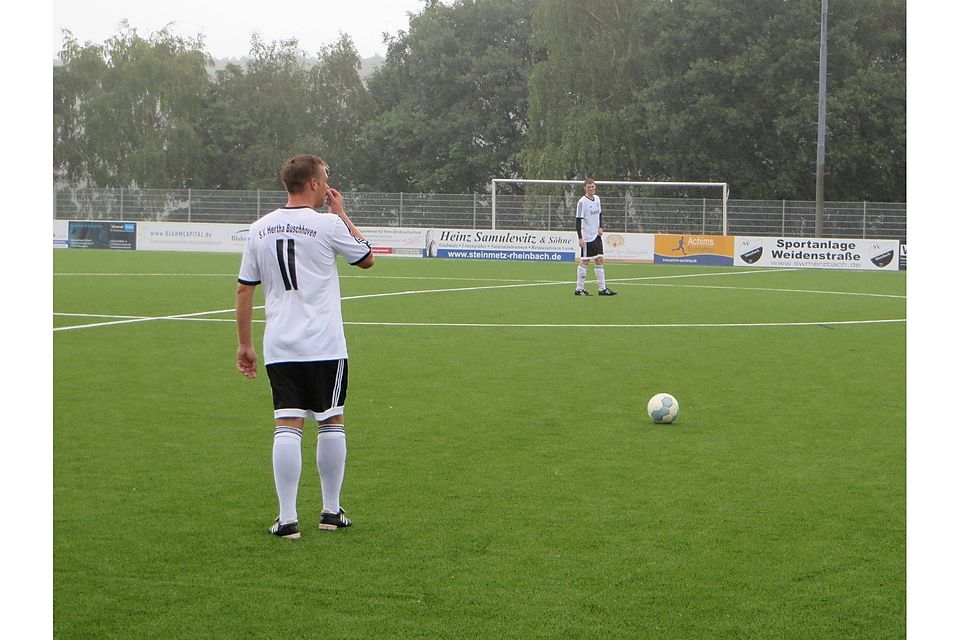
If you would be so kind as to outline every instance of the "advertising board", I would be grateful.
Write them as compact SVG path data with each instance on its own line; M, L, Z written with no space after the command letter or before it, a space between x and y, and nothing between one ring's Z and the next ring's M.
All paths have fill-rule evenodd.
M734 263L738 266L868 270L899 270L899 240L837 239L815 238L761 237L737 236Z
M99 249L114 249L133 250L137 249L137 223L127 222L97 221L75 221L71 220L68 224L67 246L72 249L88 248Z
M654 263L659 264L684 264L697 265L728 266L734 264L733 254L734 238L729 236L673 234L657 234L655 239L654 254Z

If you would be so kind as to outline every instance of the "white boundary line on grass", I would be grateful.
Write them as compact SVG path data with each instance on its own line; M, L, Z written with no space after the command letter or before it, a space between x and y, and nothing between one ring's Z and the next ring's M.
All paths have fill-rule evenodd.
M905 322L905 319L791 323L704 323L652 324L532 324L488 323L410 323L344 322L349 325L382 326L488 327L589 328L639 328L755 326L812 326L838 324L866 324L882 322ZM53 328L54 332L109 326L114 326L159 320L177 320L234 321L230 319L219 320L202 317L234 312L233 308L162 316L132 316L62 313L54 313L54 316L114 318L113 321L58 327ZM412 290L342 297L341 300L353 300L433 293L441 293L557 285L570 285L575 283L568 281L529 281L505 280L514 284L438 289ZM645 283L639 281L750 274L789 271L794 269L761 269L759 270L682 274L615 279L609 281L629 285L694 287L742 290L741 288L704 285L680 285ZM886 297L906 297L875 294L779 289L752 289L774 291ZM374 279L379 276L358 276ZM388 278L403 279L402 275ZM416 277L429 280L440 278Z
M414 276L390 276L370 275L340 274L340 278L379 280L425 280L448 281L495 282L505 282L528 283L537 282L548 283L556 283L556 281L523 279L468 277ZM167 272L141 273L93 272L59 272L52 275L56 276L69 277L75 276L86 277L117 277L138 276L161 277L226 277L237 278L237 273L171 273Z
M362 326L403 327L490 328L715 328L738 327L780 327L853 325L903 323L906 319L888 319L828 321L782 322L732 323L662 323L640 324L567 324L545 323L452 323L430 322L391 322L345 321L343 325ZM192 317L188 314L177 316L156 317L55 313L56 316L75 317L120 318L119 322L108 322L57 328L56 330L105 326L152 320L234 323L234 318L214 318ZM254 323L263 324L266 320L253 320Z
M896 299L906 299L905 295L886 294L859 292L852 292L817 290L753 287L748 288L716 285L692 285L676 284L642 283L637 282L617 281L621 284L629 286L668 287L706 289L749 291L796 293L832 295L887 298Z
M849 325L901 323L907 319L876 319L868 320L789 322L727 323L688 323L660 324L554 324L532 323L528 324L512 323L414 323L392 322L366 322L358 321L344 322L345 325L404 327L480 327L507 328L663 328L697 328L774 327L816 326Z

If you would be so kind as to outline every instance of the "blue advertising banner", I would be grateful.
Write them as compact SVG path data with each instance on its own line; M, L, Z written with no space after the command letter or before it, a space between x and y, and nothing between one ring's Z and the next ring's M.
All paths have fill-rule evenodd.
M69 221L67 247L72 248L114 249L135 250L137 246L137 223L127 222L87 221Z
M436 257L441 258L470 259L509 260L534 261L574 262L575 258L575 253L571 251L533 251L498 249L445 249L441 248L436 250Z

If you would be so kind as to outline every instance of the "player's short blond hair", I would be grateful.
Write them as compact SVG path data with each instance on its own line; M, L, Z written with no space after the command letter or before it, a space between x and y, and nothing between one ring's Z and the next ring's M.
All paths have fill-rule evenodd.
M288 159L281 168L279 174L280 179L289 194L298 194L304 191L307 182L319 175L320 168L327 165L318 155L301 154Z
M586 178L583 183L584 188L585 187L589 184L593 184L596 185L595 179L591 178Z

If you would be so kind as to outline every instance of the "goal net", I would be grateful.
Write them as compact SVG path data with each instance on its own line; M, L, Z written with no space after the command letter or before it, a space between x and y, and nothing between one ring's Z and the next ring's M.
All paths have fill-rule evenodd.
M730 187L724 182L656 182L596 180L597 194L602 201L604 228L609 231L645 233L666 233L727 235L727 205ZM583 194L583 180L496 178L491 182L491 228L496 229L572 229L577 202Z

